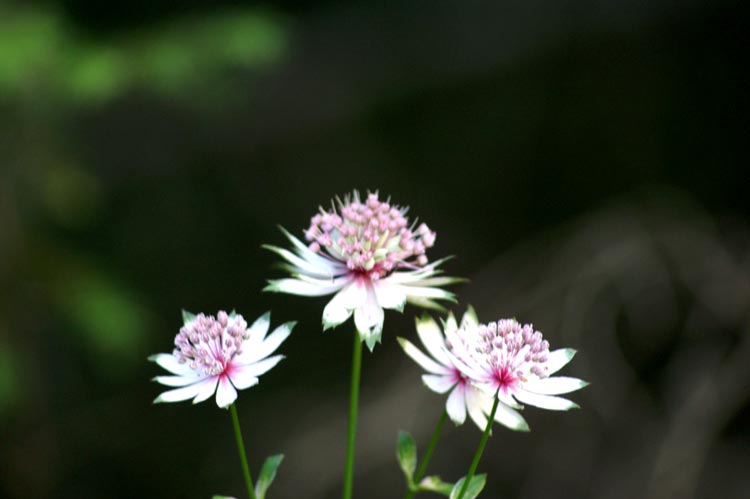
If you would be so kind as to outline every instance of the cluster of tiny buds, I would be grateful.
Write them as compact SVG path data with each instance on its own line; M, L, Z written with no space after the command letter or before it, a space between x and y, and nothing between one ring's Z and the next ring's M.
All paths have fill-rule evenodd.
M339 202L339 213L334 209L327 212L322 210L311 219L311 224L305 233L312 251L319 252L324 248L334 257L345 262L350 270L367 272L372 278L377 278L388 274L401 264L413 267L427 265L426 249L434 245L436 235L423 223L415 231L408 228L408 220L405 216L406 210L379 200L377 193L370 193L363 204L356 193L353 200L346 199L343 203Z
M546 377L546 363L549 352L549 343L543 339L542 333L534 330L533 325L529 324L522 325L513 319L504 319L485 325L479 325L478 330L479 339L478 352L489 357L490 363L498 369L507 369L522 378L525 369L540 377Z
M190 368L208 375L216 375L222 373L228 363L234 356L239 354L243 341L248 339L247 323L241 315L231 316L224 311L220 311L216 317L209 315L199 314L193 319L184 324L175 338L175 347L174 354L180 363L187 363Z

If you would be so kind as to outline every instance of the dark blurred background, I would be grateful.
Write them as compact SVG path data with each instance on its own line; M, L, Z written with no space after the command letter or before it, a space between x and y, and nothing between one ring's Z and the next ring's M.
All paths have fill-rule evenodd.
M234 307L250 320L272 308L274 323L295 319L300 323L282 349L288 358L238 401L253 471L269 453L286 453L271 498L339 498L344 455L352 322L323 335L319 327L325 300L260 293L265 279L282 275L261 243L285 244L277 223L300 234L319 205L354 188L378 190L438 231L431 258L456 255L444 269L472 281L454 288L460 297L459 314L471 302L484 322L509 315L536 325L555 347L575 347L580 353L565 372L593 382L573 397L583 408L570 414L526 409L532 434L516 434L497 426L479 470L490 473L485 498L750 498L750 227L747 185L748 62L741 38L750 17L747 3L727 0L430 2L415 0L352 3L339 1L251 2L46 0L0 2L0 496L11 498L207 498L216 493L244 496L229 415L212 403L151 405L163 388L149 381L160 369L145 360L152 353L170 351L182 308L210 313ZM412 431L423 450L445 400L421 387L420 369L400 352L395 336L415 338L412 307L405 314L387 313L382 345L364 359L355 491L357 499L401 498L405 487L394 456L397 430ZM429 470L453 481L465 473L481 434L470 424L446 429Z

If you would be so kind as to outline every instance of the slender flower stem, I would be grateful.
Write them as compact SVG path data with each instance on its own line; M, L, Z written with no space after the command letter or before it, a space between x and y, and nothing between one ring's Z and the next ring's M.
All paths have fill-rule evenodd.
M436 445L442 429L447 418L447 412L444 410L435 428L422 461L414 477L414 485L418 485L426 471L429 462L434 449ZM406 494L405 499L411 499L417 491L414 489L410 489Z
M349 419L347 441L347 448L343 497L343 499L351 499L353 486L354 458L354 453L357 421L359 388L360 380L362 349L362 343L358 334L355 330L352 358L352 368L350 394Z
M458 496L458 499L462 499L473 477L487 442L494 419L498 405L499 399L496 394L491 412L489 416L488 421L481 440L470 467L465 479L464 483Z
M236 405L232 404L230 408L239 456L241 461L244 476L249 496L250 499L256 499L253 485L245 451Z

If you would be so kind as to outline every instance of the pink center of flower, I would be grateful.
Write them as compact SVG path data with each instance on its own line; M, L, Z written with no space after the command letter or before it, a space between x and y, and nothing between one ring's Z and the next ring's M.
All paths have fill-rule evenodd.
M243 341L248 338L247 323L241 315L230 317L225 311L220 311L216 317L200 314L183 326L175 338L175 349L173 353L181 364L187 363L191 369L209 375L226 375L231 367L231 360L240 353Z
M510 390L512 390L519 379L506 367L502 367L494 372L495 379L498 385L501 390L506 393Z
M334 207L329 211L324 211L312 217L310 226L305 233L306 239L311 242L310 249L321 254L325 250L329 256L346 263L348 269L374 279L385 276L400 266L416 268L427 264L426 249L434 245L435 235L425 224L421 224L415 231L413 227L408 228L408 219L404 216L407 210L378 200L378 193L370 193L365 203L359 201L359 195L355 190L351 200L347 197L344 202L338 201L338 212Z
M489 365L500 388L511 391L519 381L524 381L528 372L542 378L546 376L545 365L549 352L549 343L543 339L542 333L534 330L532 325L528 324L522 325L513 319L505 319L485 325L480 324L478 329L479 341L477 353L485 358Z

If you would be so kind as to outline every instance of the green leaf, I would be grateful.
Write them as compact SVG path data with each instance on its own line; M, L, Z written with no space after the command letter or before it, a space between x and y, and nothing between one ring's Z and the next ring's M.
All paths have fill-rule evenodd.
M215 495L211 497L213 498L211 499L237 499L231 496Z
M417 460L417 450L416 445L412 437L408 432L400 431L398 435L397 448L397 458L410 486L413 482L413 475L416 468Z
M426 477L420 482L418 486L418 490L423 491L428 491L433 492L447 496L450 496L452 490L454 486L452 483L443 482L439 476L434 475Z
M191 321L195 319L196 315L183 309L182 312L182 317L184 324L186 324Z
M261 468L255 490L257 499L264 499L267 490L275 478L277 469L284 457L284 454L277 454L269 457L265 460Z
M475 499L483 489L486 482L486 474L480 474L473 477L462 498L460 499ZM462 477L455 485L451 491L449 498L452 499L458 499L466 477Z

